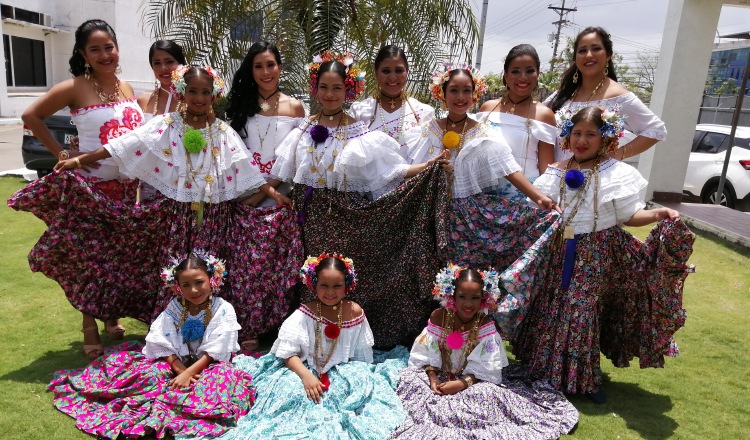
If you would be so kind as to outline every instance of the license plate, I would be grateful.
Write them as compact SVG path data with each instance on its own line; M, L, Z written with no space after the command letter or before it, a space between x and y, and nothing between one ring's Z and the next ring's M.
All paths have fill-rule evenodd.
M70 143L73 137L77 136L73 134L65 134L64 139L65 146L66 145L70 145Z

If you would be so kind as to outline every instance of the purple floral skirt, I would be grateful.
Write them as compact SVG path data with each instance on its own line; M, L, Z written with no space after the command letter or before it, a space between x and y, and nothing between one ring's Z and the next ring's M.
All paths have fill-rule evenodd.
M480 269L494 268L500 272L502 290L505 295L500 301L498 310L493 316L503 337L508 338L513 336L519 323L523 320L529 305L542 284L549 269L550 258L560 220L557 212L535 209L527 205L490 194L482 194L454 200L447 220L448 240L441 256L460 265Z
M255 392L251 387L251 375L226 363L215 363L204 369L198 382L183 390L169 390L168 383L174 375L166 361L146 358L141 352L141 344L132 342L106 349L105 355L95 360L83 369L57 371L47 388L55 394L53 401L56 408L75 419L77 427L85 432L100 437L115 439L119 436L134 438L147 435L163 438L168 435L218 436L235 426L238 419L249 411L255 398Z
M664 356L670 354L674 333L685 324L686 313L682 306L682 292L688 271L686 263L692 252L694 235L680 219L658 222L644 243L619 227L578 236L576 259L570 286L566 291L561 285L563 251L554 252L552 268L543 289L533 303L516 339L511 341L515 355L526 364L531 376L550 380L554 388L570 393L588 393L601 386L600 352L610 359L616 367L625 367L637 356L641 368L664 366Z
M303 258L299 227L291 210L279 207L254 209L232 201L206 205L202 227L198 230L190 203L175 202L158 194L135 206L114 201L93 187L87 179L71 172L51 174L32 183L12 196L7 203L14 209L32 213L47 223L48 228L28 255L32 271L41 272L59 283L71 303L77 310L100 319L131 317L148 323L155 319L175 294L161 283L160 272L172 254L185 254L195 248L201 248L226 261L228 274L218 295L233 304L241 327L240 340L256 336L280 324L289 311L291 300L289 289L297 283L297 272Z
M431 391L426 373L422 368L410 367L402 371L397 392L401 398L407 414L407 420L392 433L391 439L426 439L456 440L479 439L556 439L570 431L578 421L578 412L562 393L551 388L547 381L525 382L522 369L516 364L503 369L503 382L500 386L489 382L479 382L454 395L438 396Z

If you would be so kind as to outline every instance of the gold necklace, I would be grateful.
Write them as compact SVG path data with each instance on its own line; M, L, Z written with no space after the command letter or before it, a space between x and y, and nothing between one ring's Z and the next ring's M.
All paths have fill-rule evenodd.
M392 97L387 95L381 91L380 92L380 96L378 102L383 99L383 96L390 99L389 103L391 110L395 109L396 104L395 103L395 99L398 98L402 98L402 95L400 94L396 96Z
M319 374L322 374L322 370L329 362L332 357L340 337L340 333L333 341L328 353L324 358L322 339L322 333L321 329L322 325L322 321L321 300L316 300L317 312L315 332L315 340L314 355L316 367ZM343 320L343 305L338 309L337 320L337 324L340 332L342 328ZM323 360L321 364L321 359Z
M193 122L196 122L200 119L199 118L206 116L206 121L208 124L208 113L198 114L199 115L194 114L188 110L185 110L187 114L189 114L193 117L191 118Z
M601 155L595 157L595 162L588 176L585 177L584 182L574 196L572 203L573 207L567 217L562 228L563 233L562 238L564 244L564 240L573 239L575 236L575 229L571 226L572 221L582 205L593 176L594 184L594 219L592 232L596 232L596 228L598 219L598 202L599 180L599 171ZM574 162L578 165L579 163L573 157L569 159L560 181L558 206L564 211L566 209L565 202L565 197L567 190L567 185L564 178Z
M599 89L603 84L607 77L608 76L604 75L589 97L585 102L590 102L595 96ZM570 100L572 102L573 102L580 88L580 86L574 93Z
M118 102L122 93L120 86L120 82L119 78L115 78L115 82L114 91L110 94L106 93L103 89L99 84L93 74L90 78L91 83L98 96L103 103Z
M154 103L152 113L155 117L158 113L158 107L160 91L164 91L169 94L171 92L167 90L160 86L157 86L152 94L152 99L154 99ZM168 113L169 111L170 110L165 108L165 112L163 113Z
M317 143L314 148L312 145L306 150L311 154L311 159L312 161L310 171L318 176L317 181L319 185L324 185L326 182L325 176L326 169L324 169L322 175L318 166L323 157L324 153L323 151L319 157L316 153ZM339 132L344 118L346 115L342 114L335 129L331 135L340 141L344 139L344 144L342 150L348 142L348 124L344 126L344 136ZM338 150L336 145L334 145L334 151L331 153L335 160L338 155ZM331 163L327 168L328 172L334 172L334 163ZM336 113L336 114L344 112L342 110ZM319 115L318 122L320 119Z
M460 368L454 370L451 359L451 354L452 350L445 344L449 333L453 331L453 324L455 315L452 310L445 309L442 336L438 345L440 350L442 364L441 369L452 377L460 375L463 371L468 363L468 357L478 343L478 328L482 318L482 314L478 312L475 316L469 335L468 340L464 343L462 355L463 355L463 363Z
M267 97L264 97L259 91L258 93L259 95L263 100L260 104L261 111L265 112L269 110L270 110L270 105L268 104L268 100L278 93L279 93L279 89L277 88L272 94ZM280 97L280 95L276 101L276 103L275 107L277 108L279 103Z
M257 118L255 118L256 129L257 129L260 142L260 147L262 148L264 140L266 139L272 123L271 119L266 127L265 133L261 136L259 124ZM267 117L274 118L273 120L275 127L273 143L275 145L277 130L278 132L278 122L275 118L277 116L277 112L280 96L276 102L273 113Z
M190 152L186 151L186 164L188 169L185 186L189 189L194 185L197 185L196 177L202 173L206 165L206 161L208 161L208 169L204 178L205 185L203 187L203 193L200 201L195 201L191 202L191 208L193 211L200 212L204 197L208 196L210 202L212 194L211 187L215 180L212 171L215 160L212 159L219 156L219 148L214 145L213 138L208 117L207 116L205 129L209 139L206 146L211 150L205 157L204 162L198 170L194 169ZM188 123L183 113L183 130L187 132Z

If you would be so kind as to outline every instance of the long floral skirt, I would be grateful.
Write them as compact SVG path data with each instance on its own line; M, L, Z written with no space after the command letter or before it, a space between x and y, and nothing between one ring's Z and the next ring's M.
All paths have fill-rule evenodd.
M553 259L554 271L550 273L543 290L532 304L526 320L522 322L517 338L511 341L515 355L525 363L532 377L548 379L555 388L569 393L590 393L601 385L600 352L610 359L616 367L626 367L634 357L638 357L641 368L664 366L664 356L670 354L674 333L685 324L686 313L682 306L682 291L688 271L686 263L692 252L694 235L680 219L662 221L653 228L646 241L642 242L617 226L594 233L577 236L576 260L568 290L561 288L563 252L555 252Z
M251 387L251 376L227 363L213 363L203 371L198 382L183 390L169 390L168 383L174 375L166 361L145 358L138 343L128 342L120 346L108 348L104 356L97 359L83 369L58 371L47 388L55 394L53 402L58 409L76 420L76 426L85 432L100 437L115 439L119 437L132 438L148 435L163 438L168 435L218 436L235 426L237 419L249 411L254 400L254 391Z
M405 414L400 400L395 391L399 377L399 371L406 366L409 351L400 346L390 352L382 362L374 364L356 361L340 364L328 371L330 385L320 403L316 404L307 397L301 380L297 374L285 366L282 360L270 353L257 359L250 356L238 355L233 361L235 366L251 374L257 390L257 398L251 411L239 420L237 428L226 433L221 439L252 439L281 438L318 440L387 439L393 429L404 421Z
M407 420L392 433L391 439L456 440L481 439L555 439L569 432L578 421L578 412L562 393L553 389L546 381L525 382L523 370L516 363L503 370L503 382L500 386L489 382L479 382L456 394L441 396L434 394L430 388L429 381L423 368L410 367L402 371L397 392L402 399L407 415Z
M232 201L206 205L202 225L199 229L190 203L177 202L158 194L137 206L115 202L93 187L88 180L70 171L50 175L32 183L12 196L8 203L14 209L32 213L47 223L48 228L29 254L30 268L58 281L75 309L101 319L111 319L128 316L146 322L154 320L175 294L161 284L160 271L172 255L185 255L193 249L200 248L226 261L228 274L218 295L234 305L241 328L240 339L253 337L280 324L290 309L291 295L287 292L297 281L297 271L303 260L299 227L291 210L279 207L254 209Z
M442 264L437 254L438 240L445 240L444 220L448 205L445 174L436 166L416 176L397 189L372 202L356 193L306 187L297 184L294 189L294 200L301 220L306 254L316 256L323 252L337 252L353 259L358 274L358 287L347 296L361 305L366 312L378 347L389 347L400 343L409 346L422 329L435 305L430 297L435 277ZM307 292L306 297L311 298L313 293Z
M441 253L443 259L465 266L480 269L494 268L500 272L501 289L505 295L500 301L498 310L493 316L503 337L512 339L534 296L539 290L549 269L550 259L561 217L554 211L545 211L491 194L479 195L453 200L447 221L448 239Z

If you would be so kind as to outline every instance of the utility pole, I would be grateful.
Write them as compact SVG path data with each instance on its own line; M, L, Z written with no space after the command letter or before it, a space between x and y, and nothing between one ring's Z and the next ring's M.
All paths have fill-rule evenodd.
M487 13L489 0L484 0L483 3L480 22L480 32L478 44L477 54L476 61L475 65L477 69L481 69L481 64L485 32Z
M551 24L557 25L557 31L554 40L553 53L552 58L550 62L550 71L554 71L555 61L557 54L558 48L562 25L568 22L567 20L563 18L568 12L573 12L577 11L577 8L565 8L565 4L566 0L562 0L562 5L559 7L548 6L548 9L554 10L559 15L559 19Z

